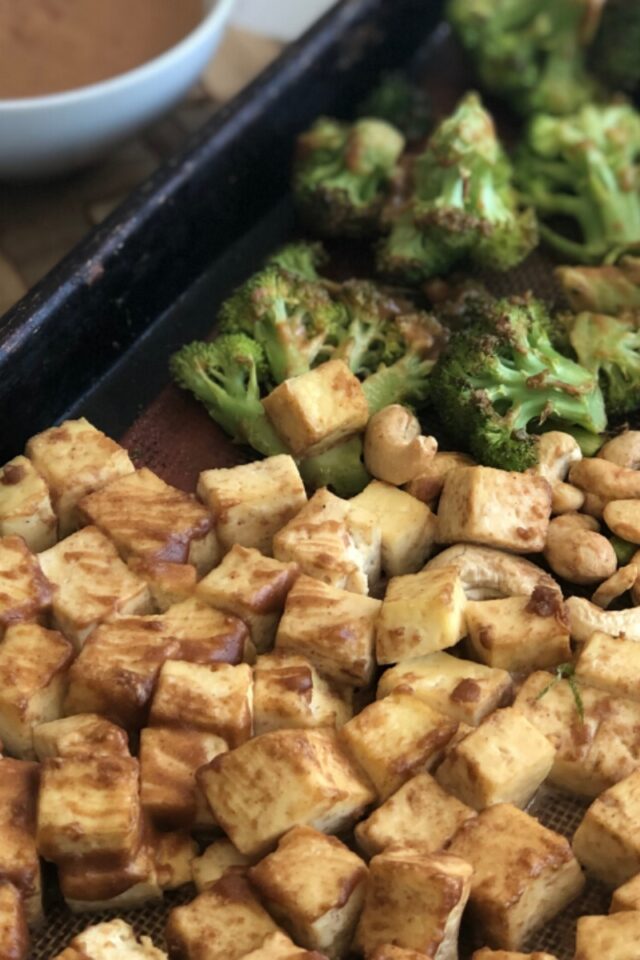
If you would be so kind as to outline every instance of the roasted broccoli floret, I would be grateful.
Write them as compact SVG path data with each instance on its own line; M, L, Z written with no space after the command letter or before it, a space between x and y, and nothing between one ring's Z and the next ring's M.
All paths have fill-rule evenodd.
M541 220L559 217L573 222L580 234L579 239L571 239L550 223L541 224L540 231L543 238L557 250L581 263L614 262L621 253L640 245L640 114L629 104L602 106L590 104L571 116L559 118L543 115L534 118L529 126L525 144L516 167L518 184L526 200L534 206Z
M320 279L318 271L328 260L328 256L321 243L313 243L305 241L300 241L287 244L268 258L267 265L275 265L303 279L310 281L316 281Z
M490 305L479 299L475 315L468 326L454 332L430 377L431 402L440 415L453 441L467 449L483 464L500 468L521 471L535 464L537 457L535 437L528 431L552 419L561 430L564 424L580 426L593 433L599 433L607 426L603 398L596 377L553 347L550 337L550 320L544 304L530 297L499 300Z
M612 416L627 414L640 406L640 310L626 312L617 317L585 311L566 319L568 326L570 342L581 365L598 378L604 396L607 413Z
M359 115L366 117L374 117L391 123L411 141L424 137L429 131L431 124L431 105L425 90L409 80L404 73L396 71L383 74L380 81L359 109Z
M363 442L361 436L355 436L328 450L305 459L299 465L300 473L306 485L313 490L326 486L339 496L348 498L357 494L370 482L371 477L363 463Z
M564 266L556 268L555 275L563 289L573 311L578 312L584 310L614 315L628 309L640 309L640 258L628 256L622 258L618 264L593 267Z
M260 400L260 382L265 374L265 358L261 347L251 338L242 334L219 336L212 342L195 342L185 345L171 357L170 368L173 378L179 386L191 392L205 407L210 416L237 442L247 444L266 456L285 452L285 448L277 436L266 415Z
M379 216L389 185L404 147L404 137L387 122L365 117L351 124L328 118L319 118L310 129L298 138L294 168L293 189L295 201L302 219L310 230L320 236L368 236L377 233Z
M462 43L472 58L483 86L489 91L507 99L514 109L525 115L537 112L564 114L573 112L594 96L595 86L586 69L586 44L590 40L591 0L448 0L448 17Z
M595 73L610 87L615 90L624 90L630 93L640 89L640 5L637 0L606 0L603 7L598 31L590 51L590 64Z
M512 168L497 138L492 119L484 109L478 95L471 93L464 97L453 114L438 126L422 154L417 157L413 171L413 193L406 202L395 210L390 205L391 231L379 248L378 267L384 273L411 282L418 282L446 272L461 260L468 259L481 266L504 270L518 264L537 243L536 219L532 210L521 207L511 183Z

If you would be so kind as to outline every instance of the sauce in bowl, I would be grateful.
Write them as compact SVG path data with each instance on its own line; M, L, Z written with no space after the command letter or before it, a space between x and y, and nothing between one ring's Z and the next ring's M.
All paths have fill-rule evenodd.
M203 0L0 0L0 99L31 97L56 93L96 83L132 69L161 54L184 38L203 18Z

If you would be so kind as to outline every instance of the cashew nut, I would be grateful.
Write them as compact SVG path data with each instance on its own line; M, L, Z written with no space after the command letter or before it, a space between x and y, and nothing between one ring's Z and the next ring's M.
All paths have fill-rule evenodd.
M614 500L606 504L603 513L604 520L612 532L618 536L632 543L640 544L640 500Z
M476 466L475 460L465 454L454 452L436 452L426 466L425 470L415 477L403 488L413 496L422 501L429 504L435 502L440 495L447 475L453 469L463 466Z
M384 408L370 418L365 432L364 443L364 459L368 470L377 479L396 485L407 483L425 470L437 451L437 442L433 437L420 435L420 425L416 417L406 408L395 403Z
M617 569L617 559L614 549L609 540L593 529L593 525L598 523L592 518L580 514L559 516L550 522L544 556L552 570L559 576L573 583L582 584L590 584L609 578Z
M585 493L582 509L584 513L599 519L602 519L605 505L607 501L596 495L591 493Z
M482 600L520 596L530 596L537 587L544 587L561 596L560 588L553 578L529 560L489 547L459 544L447 548L428 562L424 569L433 569L446 566L454 566L458 572L466 595L469 600Z
M637 471L640 467L640 431L627 430L605 443L596 456L626 468Z
M569 621L571 637L579 643L586 642L594 632L603 632L612 637L622 637L632 641L640 642L640 611L637 607L618 611L611 611L602 609L586 599L573 596L566 601L565 606Z
M633 587L637 580L640 569L634 563L620 568L597 588L592 597L592 602L597 605L606 609L615 600Z
M640 499L640 472L623 467L603 458L585 458L572 466L569 473L569 481L588 493L594 494L606 501L626 499Z
M571 484L561 481L556 481L552 485L552 514L554 516L577 511L583 507L585 500L585 493Z
M572 435L558 431L551 431L540 436L537 443L538 462L536 466L531 468L531 472L544 477L552 484L556 481L565 481L572 464L582 459L582 453L579 445Z
M640 575L639 575L635 582L631 588L631 596L634 605L640 605ZM640 574L640 551L639 549L633 556L630 561L630 564L637 566Z
M556 531L561 528L595 532L600 532L601 526L597 519L589 515L574 512L564 514L555 518L552 522Z

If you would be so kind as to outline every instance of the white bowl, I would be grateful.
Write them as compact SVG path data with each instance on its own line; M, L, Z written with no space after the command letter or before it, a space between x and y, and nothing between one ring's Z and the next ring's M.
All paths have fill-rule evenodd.
M152 121L180 100L202 72L220 41L235 0L203 0L203 18L196 28L178 43L159 56L134 69L102 82L69 91L43 96L0 100L0 179L28 179L59 174L84 165L100 157L117 143Z

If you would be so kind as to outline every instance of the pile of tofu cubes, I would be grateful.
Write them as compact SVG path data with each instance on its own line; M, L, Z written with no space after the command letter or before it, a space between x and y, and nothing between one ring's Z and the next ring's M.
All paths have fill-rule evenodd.
M457 960L462 919L474 960L555 960L547 953L522 953L534 933L582 893L586 872L614 890L610 916L584 916L578 922L575 960L637 960L640 955L640 659L633 648L635 676L625 653L634 643L593 631L571 685L553 670L572 660L572 629L560 586L543 567L522 555L544 551L553 507L553 486L540 474L511 474L435 453L433 475L402 488L375 479L355 498L346 501L321 488L308 499L295 462L288 454L201 474L195 496L172 487L147 468L136 469L125 450L82 418L45 430L0 473L0 960L26 960L29 934L43 922L41 859L55 865L60 890L71 911L125 910L162 900L165 891L193 884L198 895L169 911L165 948L174 960L335 960L354 955L371 960ZM162 960L167 954L118 918L95 924L76 937L57 960ZM544 783L590 802L572 841L545 826L525 809Z

